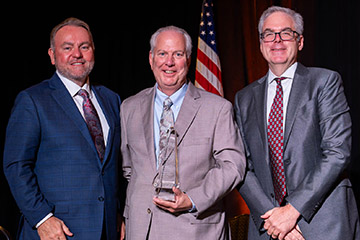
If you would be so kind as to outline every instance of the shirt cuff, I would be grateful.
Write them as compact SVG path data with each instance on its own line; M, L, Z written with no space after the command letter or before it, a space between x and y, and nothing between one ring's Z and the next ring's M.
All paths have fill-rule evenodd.
M195 204L190 196L188 194L188 196L192 203L192 208L188 211L191 213L197 211Z
M52 214L51 212L41 220L35 227L36 228L37 228L43 223L51 217L53 216L53 212Z

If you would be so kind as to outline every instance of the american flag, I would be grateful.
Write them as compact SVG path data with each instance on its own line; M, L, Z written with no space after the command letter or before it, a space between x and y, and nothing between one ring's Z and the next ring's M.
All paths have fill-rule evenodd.
M212 9L213 5L212 0L204 0L203 2L200 25L200 29L199 33L198 42L197 56L195 78L195 85L198 87L221 96L224 96L221 75L221 70L220 61L217 53L215 33L213 13Z
M214 26L213 13L212 9L213 5L212 0L204 0L203 2L200 25L200 31L198 39L197 60L196 64L195 81L196 86L210 92L214 93L223 97L223 92L220 61L217 53L215 33ZM234 215L251 214L245 202L240 195L238 191L235 188L225 199L227 207L227 211Z

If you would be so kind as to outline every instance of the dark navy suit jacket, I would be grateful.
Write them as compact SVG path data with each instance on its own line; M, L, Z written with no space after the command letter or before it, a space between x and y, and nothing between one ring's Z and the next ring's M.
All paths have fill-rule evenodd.
M105 222L108 239L116 239L116 230L117 212L119 208L119 190L118 175L120 140L120 99L117 94L102 86L93 86L92 89L103 111L110 128L106 147L106 151L103 164L101 163L84 119L80 113L69 93L57 75L55 73L52 78L23 91L17 96L7 128L4 155L4 171L14 197L22 213L22 217L20 225L20 235L22 239L39 239L35 225L49 213L52 212L65 223L74 234L70 239L100 239L104 221Z

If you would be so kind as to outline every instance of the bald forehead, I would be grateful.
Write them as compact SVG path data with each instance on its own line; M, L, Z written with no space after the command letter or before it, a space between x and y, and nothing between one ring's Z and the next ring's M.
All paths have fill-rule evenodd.
M180 41L183 41L185 44L185 38L183 34L173 30L166 30L168 31L164 31L159 34L156 40L157 43L159 40L163 41L169 39Z

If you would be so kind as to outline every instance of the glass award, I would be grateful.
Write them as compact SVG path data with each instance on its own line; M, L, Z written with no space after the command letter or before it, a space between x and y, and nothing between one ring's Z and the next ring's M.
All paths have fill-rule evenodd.
M161 199L169 201L175 201L175 197L174 193L172 189L174 187L179 187L179 180L178 163L177 134L175 130L176 129L172 129L169 135L168 143L165 150L166 152L162 160L159 164L157 173L153 181L153 185L155 189L155 196Z

